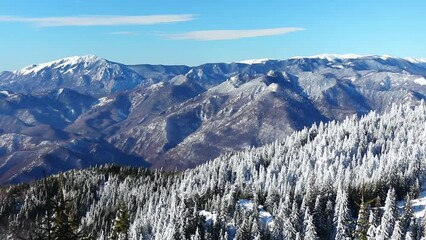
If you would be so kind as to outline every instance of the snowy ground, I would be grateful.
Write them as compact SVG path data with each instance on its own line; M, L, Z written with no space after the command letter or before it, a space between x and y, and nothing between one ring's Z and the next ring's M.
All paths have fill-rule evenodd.
M274 223L274 219L272 215L269 212L265 211L262 205L258 206L259 219L261 223L268 226L268 227L272 227ZM237 201L237 209L243 210L246 211L253 211L254 205L253 200L245 199L241 199ZM204 216L205 218L206 223L210 224L214 224L217 218L217 213L204 210L201 210L199 213L200 216Z
M426 191L422 191L419 195L419 198L417 199L412 200L413 212L415 218L422 218L425 216L426 198Z
M261 223L267 225L268 227L272 227L273 225L273 217L269 212L265 211L262 205L259 205L258 208L259 215L259 219ZM246 210L253 211L254 204L252 200L244 199L240 199L239 201L238 199L237 205L242 209Z
M199 213L200 216L204 216L206 220L206 223L209 224L213 224L215 223L217 218L217 214L216 213L212 213L208 211L204 210L201 210Z
M274 223L274 218L269 212L265 211L263 206L259 205L257 210L259 214L259 220L261 224L268 227L268 228L272 228ZM253 211L254 209L254 204L253 200L245 199L241 199L237 201L237 210L242 211ZM204 210L201 210L199 213L200 216L204 216L205 218L206 224L211 224L211 225L215 223L217 219L217 213ZM230 237L230 239L234 239L236 234L237 229L235 228L234 223L231 222L227 224L228 233Z
M415 199L411 201L413 210L413 214L415 218L422 218L425 216L426 210L426 190L425 190L421 192L420 191L419 198ZM402 210L403 209L405 205L405 201L400 201L397 203L398 207Z

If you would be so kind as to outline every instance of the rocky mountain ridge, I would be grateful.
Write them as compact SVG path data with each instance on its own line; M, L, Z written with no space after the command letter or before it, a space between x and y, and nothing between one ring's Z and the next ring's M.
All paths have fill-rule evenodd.
M421 59L408 59L385 56L323 55L308 57L296 57L285 60L273 60L249 61L241 63L215 63L196 66L128 65L112 62L93 55L63 59L44 64L30 66L18 71L0 73L0 171L4 177L0 182L17 182L42 177L42 168L49 174L64 170L109 162L119 162L124 164L183 169L196 166L225 152L266 144L319 121L341 120L353 114L362 115L372 111L383 112L394 103L418 102L426 98L426 62ZM103 154L93 156L97 149L102 149ZM76 141L82 144L72 144Z

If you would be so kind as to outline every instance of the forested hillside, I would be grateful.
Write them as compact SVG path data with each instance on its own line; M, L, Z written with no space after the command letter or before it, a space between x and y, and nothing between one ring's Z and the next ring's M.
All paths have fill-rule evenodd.
M63 173L31 184L6 187L0 190L0 220L2 237L34 239L66 239L419 239L424 235L423 216L413 215L412 200L419 197L426 174L426 107L423 102L416 107L409 105L391 107L383 116L373 112L361 118L350 117L339 123L334 121L324 124L315 125L293 134L281 141L259 148L225 154L214 160L190 170L176 172L107 166Z

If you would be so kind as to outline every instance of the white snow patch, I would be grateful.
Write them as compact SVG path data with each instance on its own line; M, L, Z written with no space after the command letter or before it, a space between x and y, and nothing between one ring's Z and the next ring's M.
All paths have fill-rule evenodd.
M355 77L349 77L348 79L352 81L353 82L354 82L358 79Z
M70 74L74 73L74 69L76 68L71 68L64 72L64 74L72 73Z
M252 200L246 199L240 199L239 201L238 199L237 205L238 205L244 209L251 210L252 212L254 205L254 204Z
M341 69L345 68L341 65L331 65L331 67Z
M99 101L100 102L93 107L100 107L105 105L109 103L114 101L115 100L107 97L103 97L98 99Z
M10 92L3 90L1 92L0 90L0 94L2 94L8 97L10 97L14 94L11 94Z
M413 214L414 218L424 218L426 213L426 190L420 192L419 197L416 199L411 200L412 207L413 211ZM402 212L406 203L404 200L398 202L397 205L401 212Z
M266 225L270 227L273 225L273 217L270 213L263 210L260 210L259 213L259 217L261 222Z
M171 79L170 83L172 83L172 84L177 86L180 85L184 84L188 79L187 76L188 76L194 72L192 68L187 74L184 75L186 76L179 75L175 77L172 79Z
M232 80L229 80L209 89L210 93L211 92L222 94L224 93L231 94L239 98L250 96L254 97L259 96L263 93L267 91L264 90L268 90L267 85L263 82L262 78L257 78L248 82L235 86Z
M146 89L150 90L157 90L165 86L164 83L165 82L158 82L160 83L153 84Z
M204 73L202 69L199 69L197 72L197 76L201 79L203 77Z
M417 199L412 200L413 214L415 218L422 218L425 216L426 210L426 191L424 191L419 194L419 198Z
M373 57L377 57L383 60L386 60L394 58L399 58L397 57L396 57L388 55L376 55Z
M268 88L271 92L277 92L278 90L279 85L277 83L273 83L269 85Z
M418 84L423 86L426 85L426 79L423 77L421 77L414 80L414 82Z
M269 70L267 74L267 76L272 77L276 77L277 76L277 72L273 70Z
M199 213L200 216L204 216L206 220L207 224L208 223L214 224L215 223L217 218L217 214L216 213L212 213L208 211L204 210L201 210Z
M257 64L264 64L269 61L274 59L262 58L264 59L253 59L245 60L237 62L238 63L246 64L250 65Z
M265 224L265 226L272 227L274 223L274 217L269 212L265 211L262 205L259 205L257 210L259 214L259 219L262 224ZM237 201L237 205L241 207L242 209L252 211L254 210L254 204L253 200L245 199L241 199Z

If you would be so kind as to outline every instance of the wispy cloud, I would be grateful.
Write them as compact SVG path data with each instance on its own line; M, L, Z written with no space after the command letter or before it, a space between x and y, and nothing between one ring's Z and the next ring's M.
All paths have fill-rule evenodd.
M51 17L47 17L33 18L29 17L9 16L0 16L0 22L21 22L34 24L39 27L49 27L72 26L108 26L131 25L148 25L168 23L181 22L193 20L195 19L195 15L191 14L178 14L176 15L155 15L133 16L106 16L102 15L82 16Z
M168 39L185 40L209 41L220 40L229 40L245 38L249 38L267 36L280 35L287 34L293 32L306 30L302 28L290 27L286 27L284 28L257 29L247 30L217 30L195 31L178 34L165 35Z

